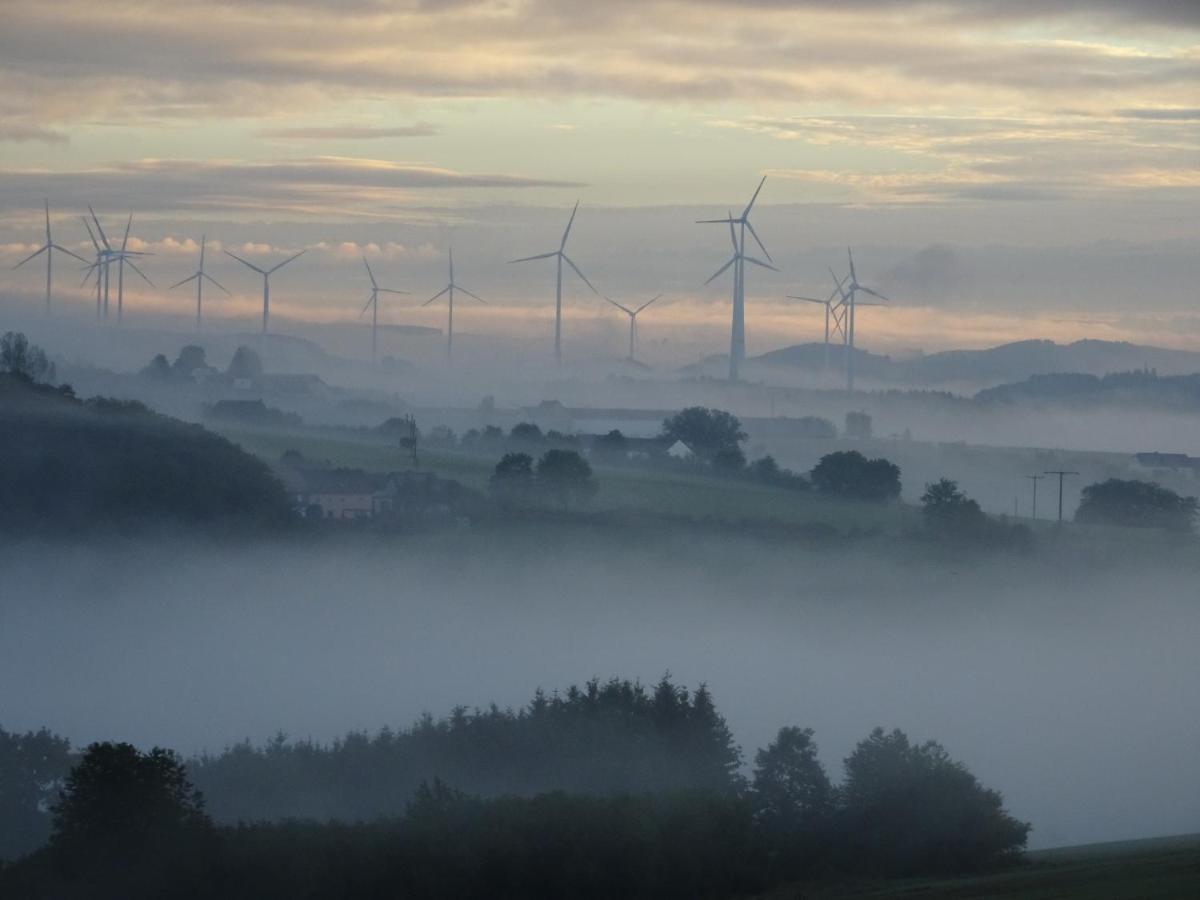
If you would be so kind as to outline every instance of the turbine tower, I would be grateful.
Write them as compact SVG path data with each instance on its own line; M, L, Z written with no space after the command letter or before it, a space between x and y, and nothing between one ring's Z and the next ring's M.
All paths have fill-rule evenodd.
M86 284L94 272L96 276L96 314L98 323L107 316L108 300L108 264L112 252L106 241L103 248L98 241L86 217L80 216L83 222L95 249L96 256L94 262L89 265L81 286Z
M202 287L205 280L209 281L228 295L231 293L222 285L204 271L206 236L202 235L198 270L192 275L172 285L169 289L173 289L194 280L196 281L196 327L197 331L201 330L202 316Z
M449 280L447 286L421 305L428 306L444 295L448 295L447 359L451 359L453 350L454 298L456 290L486 305L486 301L455 282L454 274L453 251L450 247L449 254Z
M371 337L371 358L373 365L377 359L378 293L387 293L400 295L409 294L410 292L379 287L367 260L364 255L362 259L372 285L371 291L366 304L360 313L360 318L368 308L372 308Z
M857 305L877 305L866 301L860 304L857 300L857 294L861 292L877 298L885 303L891 302L887 297L858 283L851 249L847 248L849 267L848 283L844 291L845 303L847 307L845 314L845 326L847 354L845 362L846 366L847 392L853 393L854 388L855 366L855 314Z
M54 242L52 238L47 199L45 203L45 243L37 250L13 266L14 270L35 258L42 253L46 253L46 292L45 296L46 312L49 313L51 309L52 257L53 251L62 252L86 264L87 260L64 247Z
M128 218L120 249L114 253L112 258L117 259L118 272L117 323L121 324L123 316L123 273L125 265L129 265L135 272L153 288L155 288L154 284L136 265L129 257L151 255L143 252L127 251L129 235L132 222L132 212Z
M704 283L710 283L732 265L734 269L733 306L731 329L730 364L730 381L736 381L745 353L744 278L745 262L750 262L761 267L777 271L773 265L767 264L773 261L749 220L749 215L767 176L763 176L753 195L740 216L734 217L731 211L725 219L697 220L697 224L729 223L734 257ZM745 254L745 241L747 230L767 258L768 263Z
M269 316L269 276L306 252L302 250L272 267L265 270L225 249L225 253L261 275L263 279L263 299L262 334L264 338L268 332Z
M551 258L557 258L555 322L555 357L557 362L561 363L562 298L563 261L565 261L594 293L600 294L578 267L565 253L565 248L579 204L577 200L562 236L559 248L555 251L540 254L512 260L508 263L518 263Z
M625 313L629 318L629 347L628 360L635 361L636 332L637 316L644 310L663 296L659 294L647 301L636 309L632 310L606 296L603 298L608 302Z

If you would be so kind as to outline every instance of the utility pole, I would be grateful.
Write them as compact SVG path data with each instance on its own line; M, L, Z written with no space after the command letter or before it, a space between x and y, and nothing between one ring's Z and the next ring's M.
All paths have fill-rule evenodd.
M1058 503L1058 521L1060 525L1063 520L1063 484L1065 476L1078 476L1080 473L1074 471L1056 470L1047 470L1045 474L1050 475L1057 475L1059 480Z
M1032 494L1032 510L1031 519L1037 520L1037 484L1039 480L1042 480L1047 476L1043 475L1027 475L1025 477L1031 480L1033 489ZM1060 510L1060 521L1061 519L1061 508Z
M403 418L404 423L408 426L409 432L408 436L401 438L399 443L402 449L406 449L410 451L412 464L415 468L419 466L418 455L419 433L414 415L409 415Z

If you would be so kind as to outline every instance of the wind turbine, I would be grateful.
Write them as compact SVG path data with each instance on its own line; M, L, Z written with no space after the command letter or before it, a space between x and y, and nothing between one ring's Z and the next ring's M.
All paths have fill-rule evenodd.
M194 280L196 281L196 328L200 331L202 319L202 285L206 279L230 296L230 293L227 289L204 271L204 265L206 241L206 236L202 235L198 270L192 275L172 285L169 289L173 289Z
M302 250L272 267L265 270L225 249L225 253L261 275L263 279L263 302L262 335L266 335L268 331L269 315L269 279L270 275L305 253L307 250Z
M853 392L855 371L855 313L858 302L856 298L858 291L877 298L885 303L891 303L890 299L879 293L860 284L857 279L852 253L848 246L849 281L844 290L845 303L847 307L845 314L845 327L847 354L846 361L847 392ZM860 305L879 305L865 301Z
M594 293L600 294L578 267L565 253L565 248L579 204L577 200L562 236L559 248L554 251L512 260L508 263L518 263L551 258L557 258L556 289L555 329L555 353L556 361L561 363L562 288L563 264L564 260Z
M58 251L66 254L86 264L87 260L53 241L51 231L47 199L45 203L45 243L38 249L15 265L13 269L19 268L42 253L46 253L46 291L45 300L47 313L50 313L51 305L52 257L53 251Z
M845 315L844 306L845 296L842 290L844 279L839 279L831 268L830 273L835 283L835 288L826 299L822 300L805 296L787 295L787 299L802 301L818 304L824 307L824 335L823 370L827 372L829 365L829 349L832 323L834 333L840 333L844 344L845 340L844 319Z
M769 264L772 260L749 220L749 214L766 179L764 175L741 216L735 217L730 212L725 219L697 220L697 224L728 223L734 252L732 258L704 283L710 283L732 265L734 270L733 305L731 332L730 365L730 381L737 380L740 365L745 355L744 277L745 261L778 272L774 266ZM769 262L764 262L745 253L745 238L748 230Z
M629 332L629 350L628 359L634 362L635 358L636 331L637 317L642 311L661 298L662 294L659 294L644 303L636 309L632 310L604 295L604 299L611 304L625 313L629 318L630 331Z
M109 309L110 267L115 260L118 264L118 325L123 316L123 269L125 264L129 265L153 288L153 283L132 261L131 257L150 255L143 252L129 251L127 247L132 218L130 214L120 248L114 250L90 204L88 210L97 232L93 233L86 216L83 220L97 253L96 261L88 268L84 283L90 278L92 272L96 271L97 281L97 314L99 319L102 310L104 319L108 317ZM98 232L100 239L100 243L95 239Z
M360 318L368 308L372 308L371 341L372 364L376 363L377 355L377 332L378 296L380 292L401 295L411 293L406 291L384 288L379 287L368 262L364 255L363 262L370 279L372 287L371 292L366 304L360 314Z
M452 358L453 340L454 306L454 294L457 290L481 303L486 305L486 301L456 283L454 277L453 249L449 249L449 282L443 289L421 305L428 306L444 295L448 295L447 359Z

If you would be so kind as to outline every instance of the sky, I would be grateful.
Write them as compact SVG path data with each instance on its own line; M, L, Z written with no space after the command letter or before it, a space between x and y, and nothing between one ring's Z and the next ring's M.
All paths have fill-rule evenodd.
M438 326L445 311L417 305L444 285L445 255L453 242L462 282L491 301L460 320L474 331L543 329L553 297L553 263L507 266L508 259L555 249L573 203L582 203L568 251L600 291L624 302L666 294L641 326L648 341L687 331L719 353L728 316L729 282L702 283L728 258L727 234L692 221L742 206L765 174L755 224L781 272L752 271L747 289L750 352L819 337L821 308L784 300L785 293L825 296L852 243L862 280L891 296L894 306L863 318L860 344L890 351L988 345L1021 337L1128 339L1188 348L1200 332L1200 5L1191 0L944 0L940 3L735 1L374 0L228 3L111 2L98 17L92 2L7 0L0 40L0 264L6 269L40 245L43 197L49 199L57 239L86 256L91 246L77 216L91 204L110 233L134 215L131 246L156 254L144 267L157 286L130 287L130 308L145 316L186 311L186 297L165 287L194 270L198 240L268 261L309 250L273 287L273 308L283 319L353 320L366 297L365 254L390 284L413 293L386 306L386 322ZM211 271L233 294L213 299L212 315L250 319L258 303L254 274L216 252ZM567 279L567 318L618 342L621 315L577 280ZM0 299L11 309L37 309L44 272L38 263L0 277ZM65 312L88 310L70 270L61 277Z

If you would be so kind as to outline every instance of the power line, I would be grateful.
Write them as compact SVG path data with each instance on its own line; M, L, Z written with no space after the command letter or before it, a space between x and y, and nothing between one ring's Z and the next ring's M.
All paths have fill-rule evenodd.
M1023 477L1031 480L1033 489L1032 494L1032 511L1031 518L1037 520L1037 482L1044 479L1046 475L1028 475Z

